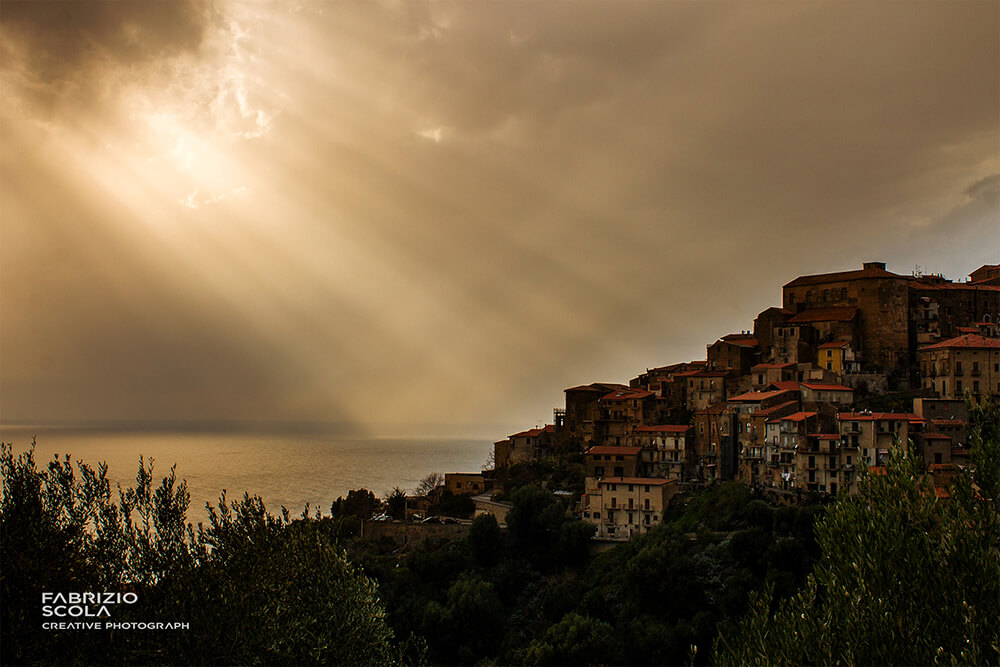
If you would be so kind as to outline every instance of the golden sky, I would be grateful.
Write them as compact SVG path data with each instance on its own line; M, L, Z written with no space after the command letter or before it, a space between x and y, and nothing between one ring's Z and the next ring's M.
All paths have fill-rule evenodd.
M704 357L706 343L750 326L755 313L779 302L781 285L797 275L859 268L862 261L886 261L895 272L934 271L956 279L1000 256L1000 3L988 2L462 2L10 2L0 2L0 416L6 422L125 420L333 421L384 430L433 430L443 423L492 437L548 420L565 387L593 381L625 381L649 367Z

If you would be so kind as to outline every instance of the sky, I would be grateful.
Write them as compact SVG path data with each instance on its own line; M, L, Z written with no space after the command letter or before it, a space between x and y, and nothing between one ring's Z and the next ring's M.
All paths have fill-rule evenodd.
M865 261L884 261L895 273L935 272L957 280L1000 254L1000 2L960 2L505 2L13 2L2 0L0 21L0 420L9 423L82 422L336 424L372 433L450 432L495 437L550 421L565 388L594 381L623 382L651 367L705 357L705 346L727 333L749 329L757 312L780 303L780 286L797 276L858 268Z

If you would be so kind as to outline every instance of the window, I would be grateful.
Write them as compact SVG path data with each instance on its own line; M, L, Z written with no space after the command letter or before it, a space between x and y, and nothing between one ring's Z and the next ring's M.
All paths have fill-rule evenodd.
M962 385L962 381L960 380L956 380L955 387L956 385L956 393L961 394L963 390Z
M634 524L634 513L632 512L628 512L627 517L628 524Z
M593 518L596 519L600 519L600 512L596 511L594 512L593 513Z

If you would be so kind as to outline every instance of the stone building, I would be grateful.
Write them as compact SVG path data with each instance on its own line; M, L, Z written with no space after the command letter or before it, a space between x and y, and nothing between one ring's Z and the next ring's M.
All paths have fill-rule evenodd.
M693 412L704 409L724 400L727 394L727 388L726 381L730 374L724 370L696 370L678 374L678 377L687 383L687 409Z
M916 439L917 435L923 432L926 420L918 415L910 413L841 412L837 415L838 429L846 456L853 465L884 466L894 442L898 442L904 451L909 451L909 442Z
M627 390L628 386L615 383L593 383L564 389L565 399L565 409L555 411L556 422L554 430L555 442L558 449L581 451L595 442L600 442L600 435L596 430L602 415L601 398L614 391Z
M555 425L546 425L545 427L530 429L511 435L507 439L494 443L494 464L497 469L502 469L514 464L539 461L551 453L555 442Z
M599 418L594 424L594 439L598 442L611 445L623 445L629 440L632 432L638 426L655 423L658 416L657 395L647 390L624 388L609 393L599 399L600 411Z
M691 463L694 459L694 425L644 425L636 428L632 435L632 444L641 448L641 466L645 476L681 480L693 473Z
M596 539L625 541L636 535L644 533L661 523L671 498L677 493L677 481L668 479L628 477L610 477L602 479L588 478L586 491L581 499L580 510L582 520L597 526Z
M943 399L962 399L967 391L977 404L986 396L1000 393L1000 339L986 337L975 334L967 334L921 348L919 354L923 388L931 390Z
M596 445L591 447L584 453L585 473L587 477L599 478L608 477L632 477L639 476L641 447L625 446Z

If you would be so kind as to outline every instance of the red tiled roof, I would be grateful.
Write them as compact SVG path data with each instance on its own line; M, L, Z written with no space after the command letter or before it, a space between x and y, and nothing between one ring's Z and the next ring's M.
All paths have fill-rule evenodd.
M804 383L800 385L815 391L846 391L853 392L854 390L850 387L842 385L834 384Z
M806 437L811 438L822 440L839 440L842 436L839 434L821 434L806 434Z
M644 425L633 429L637 432L677 433L685 433L694 428L692 425Z
M597 445L590 448L583 453L587 454L608 455L636 455L643 450L639 447L633 447L606 445Z
M816 415L819 413L815 412L800 411L780 418L783 421L791 421L796 422L803 421L808 418Z
M782 369L796 366L792 363L779 364L773 363L762 363L756 365L751 368L751 372L752 371L760 369L762 370L771 369Z
M756 416L766 416L779 411L798 405L798 400L793 400L772 406L768 408L759 410L752 415Z
M938 343L920 348L920 351L943 349L1000 349L1000 339L990 338L976 334L968 334L950 339Z
M951 440L952 438L945 434L934 432L929 433L924 433L923 436L925 439L942 440Z
M831 342L824 343L818 346L818 349L832 349L841 348L845 347L849 345L849 341L833 341Z
M961 427L965 426L965 421L960 419L955 419L938 418L930 420L933 425L938 427L943 426L954 426Z
M773 387L779 390L787 391L788 390L798 391L801 384L797 381L788 380L786 381L778 381L772 382L768 384L769 387Z
M713 345L721 343L746 348L756 347L760 341L753 337L744 337L730 338L730 336L739 336L735 334L732 334L716 341Z
M832 321L849 321L855 318L858 313L858 308L854 307L828 307L824 308L815 308L802 311L790 319L788 323L802 323Z
M678 373L676 377L724 377L728 375L727 371L696 370L697 371L689 371L682 373Z
M603 478L598 481L598 485L615 484L628 484L639 485L662 486L676 482L677 480L660 478Z
M520 437L536 437L544 433L554 433L554 425L547 425L544 427L531 429L508 436L509 438Z
M841 412L838 415L838 421L908 421L920 423L928 421L916 414L908 413L863 413Z
M950 498L950 494L948 490L942 487L935 487L935 495L937 499L946 499Z
M780 389L782 390L768 391L752 391L729 398L727 402L757 402L781 395L789 390Z
M606 395L601 398L602 401L612 401L638 399L649 397L654 395L654 393L646 390L628 389L622 389L624 390L614 391Z
M892 273L881 268L872 267L867 269L803 276L799 277L784 285L783 287L792 287L830 283L861 279L892 278L907 280L912 280L911 276L905 276Z
M992 282L993 278L974 283L953 283L949 282L932 284L920 282L914 284L913 286L922 290L958 290L977 291L981 290L990 291L1000 291L1000 286L983 283Z

